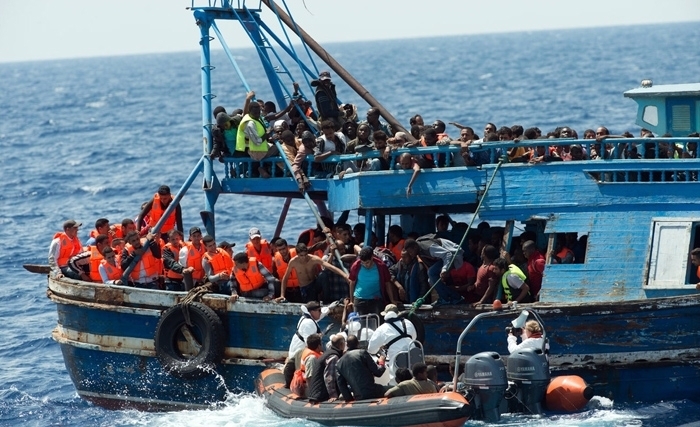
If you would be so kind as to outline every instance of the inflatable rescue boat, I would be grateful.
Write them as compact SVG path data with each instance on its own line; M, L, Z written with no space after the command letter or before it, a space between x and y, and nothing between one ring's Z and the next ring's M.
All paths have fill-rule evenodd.
M433 427L454 427L461 426L467 421L470 411L469 405L465 397L458 393L438 393L363 400L350 402L343 401L312 403L307 399L301 398L284 387L284 375L279 369L267 369L260 374L256 381L256 392L267 399L266 405L280 416L290 418L302 418L330 426L348 425L361 426L410 426Z

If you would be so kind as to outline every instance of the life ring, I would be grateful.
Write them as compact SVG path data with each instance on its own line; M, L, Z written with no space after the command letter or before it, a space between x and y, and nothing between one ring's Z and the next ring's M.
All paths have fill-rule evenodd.
M154 342L157 356L164 369L176 377L189 379L200 378L212 373L215 366L221 359L223 355L225 334L222 321L212 309L200 302L195 302L184 305L180 303L168 309L162 314L157 326ZM186 324L185 309L189 312L191 325Z
M417 337L416 339L422 344L424 344L425 336L425 328L422 320L415 312L407 311L402 311L398 316L405 319L409 320L413 324L416 331Z

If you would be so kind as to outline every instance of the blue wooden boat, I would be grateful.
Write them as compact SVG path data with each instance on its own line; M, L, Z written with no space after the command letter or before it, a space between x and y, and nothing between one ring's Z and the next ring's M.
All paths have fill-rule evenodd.
M657 154L671 146L687 152L699 139L686 137L700 128L700 84L654 85L649 82L624 94L638 103L637 123L666 138L610 140L611 154L601 161L576 161L533 164L501 162L497 152L515 146L508 142L473 145L472 150L485 152L491 161L479 166L449 166L422 171L409 199L404 195L409 171L395 170L349 174L342 179L311 179L311 191L301 194L289 174L268 179L244 177L236 171L246 159L225 158L223 164L208 157L212 147L211 34L221 41L228 58L236 65L216 22L240 21L256 47L278 105L286 104L290 96L280 78L292 74L269 43L278 42L281 51L298 60L293 48L271 32L262 19L263 10L223 1L191 6L201 34L202 116L204 153L162 218L166 218L201 173L206 204L201 215L208 234L215 235L215 204L221 193L244 194L248 197L302 198L326 201L330 211L356 210L364 215L368 238L373 227L381 242L388 215L435 217L439 213L477 214L482 221L504 223L503 249L509 250L515 227L534 231L540 245L555 249L557 234L575 232L588 237L583 264L546 264L539 302L532 304L547 324L551 343L550 365L554 375L579 375L592 386L596 394L621 402L649 402L700 397L700 338L695 323L700 314L700 297L693 284L698 281L688 261L689 250L700 245L700 218L698 205L700 161L696 156L661 160ZM58 324L52 336L60 344L68 371L80 396L104 407L155 410L209 407L225 400L233 392L252 390L256 376L284 358L299 315L299 306L242 299L233 304L224 295L206 294L194 298L182 293L106 285L48 277L48 296L57 306ZM477 314L492 310L491 306L471 306L414 307L425 330L424 350L429 363L448 364L460 332ZM487 317L462 346L465 356L489 350L508 355L503 330L514 314L506 309L499 315ZM328 55L324 55L278 4L264 0L264 4L302 36L303 42L329 60L328 64L340 77L348 74ZM173 308L186 305L195 322L188 337L171 332L183 324ZM647 148L650 159L621 158L623 143ZM453 146L401 149L392 156L405 152L447 154L460 150ZM523 147L570 145L574 141L553 139L517 143ZM328 163L366 158L378 153L329 157ZM316 76L307 65L297 61L305 82ZM575 140L590 153L596 140ZM400 125L382 108L383 116L400 130ZM166 320L173 326L169 332L158 326ZM363 94L371 105L379 105L365 90ZM283 163L283 158L270 158L262 163ZM576 191L571 191L569 182L577 182ZM352 89L360 85L350 79Z

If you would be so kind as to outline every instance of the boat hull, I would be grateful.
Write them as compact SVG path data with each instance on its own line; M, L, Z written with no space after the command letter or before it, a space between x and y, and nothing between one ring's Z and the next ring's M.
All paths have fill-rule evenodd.
M99 405L112 408L131 407L150 410L166 410L208 406L225 400L230 392L251 391L257 375L283 361L300 312L297 304L279 304L240 300L232 304L224 295L205 295L201 302L214 311L222 321L225 334L223 356L212 371L193 379L181 378L165 369L159 360L155 340L158 322L163 313L183 299L187 294L94 284L76 281L49 279L49 296L57 305L58 323L52 337L60 343L67 369L80 396ZM596 395L605 396L619 402L649 402L700 397L700 337L694 333L694 321L700 314L700 299L694 295L610 304L532 304L544 321L551 341L550 365L554 375L579 375L591 385ZM477 314L491 309L458 308L420 309L417 316L424 329L426 362L445 366L454 359L454 348L457 338L468 322ZM469 355L485 351L496 351L505 356L507 352L504 327L519 313L510 310L484 319L464 340L461 363L465 363ZM324 318L321 327L326 326L331 320Z

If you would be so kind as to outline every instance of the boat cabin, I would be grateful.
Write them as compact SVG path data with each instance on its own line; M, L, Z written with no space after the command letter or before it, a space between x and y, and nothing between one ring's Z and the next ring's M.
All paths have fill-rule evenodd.
M700 83L663 85L654 86L651 80L643 80L641 87L625 92L623 96L631 98L638 104L638 109L636 122L639 126L649 129L659 136L668 134L678 137L685 137L691 133L698 132L700 128Z

